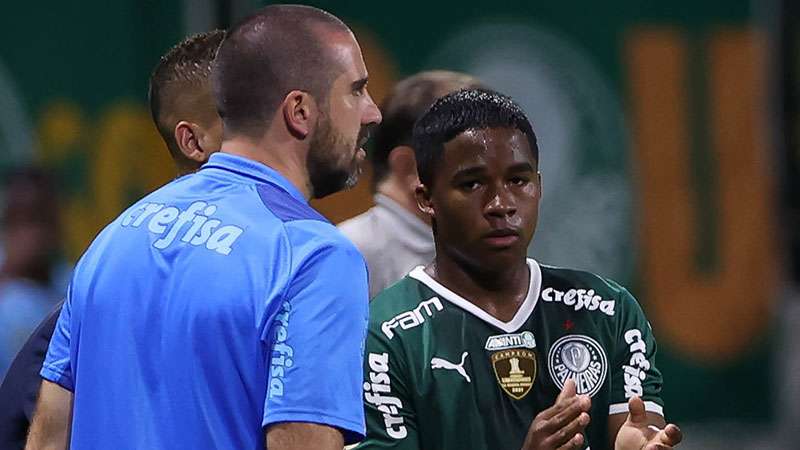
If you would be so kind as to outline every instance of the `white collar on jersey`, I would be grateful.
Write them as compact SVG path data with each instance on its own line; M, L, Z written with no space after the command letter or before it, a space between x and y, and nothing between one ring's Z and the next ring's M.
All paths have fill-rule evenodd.
M527 262L530 272L530 284L526 298L513 317L509 322L504 322L494 317L468 300L462 297L441 284L426 273L423 266L417 266L410 272L409 276L423 283L443 298L488 323L508 333L515 332L527 321L534 309L538 300L541 286L541 268L535 260L528 258Z

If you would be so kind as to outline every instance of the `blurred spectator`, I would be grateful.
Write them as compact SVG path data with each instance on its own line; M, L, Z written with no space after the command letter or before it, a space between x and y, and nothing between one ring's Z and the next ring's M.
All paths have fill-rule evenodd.
M60 243L59 214L58 203L52 181L45 172L35 168L19 169L11 174L4 181L5 204L0 215L1 225L0 232L4 254L0 256L0 379L4 376L10 362L32 331L54 306L62 294L53 289L52 276Z
M373 184L375 206L362 214L341 223L339 228L357 247L364 256L368 265L370 298L400 279L416 266L430 262L434 254L434 242L428 219L417 207L414 191L419 182L411 139L413 125L439 97L463 88L479 86L479 80L463 73L444 71L427 71L408 77L397 84L381 106L383 120L376 131L373 150L369 153L374 175Z

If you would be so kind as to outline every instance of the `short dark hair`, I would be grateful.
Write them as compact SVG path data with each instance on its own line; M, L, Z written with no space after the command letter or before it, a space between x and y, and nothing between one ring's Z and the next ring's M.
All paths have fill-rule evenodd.
M422 116L439 97L460 89L479 86L480 82L475 78L466 74L455 72L438 70L421 72L405 79L396 84L381 106L383 120L376 130L372 150L369 155L373 170L373 188L387 177L389 170L388 161L391 151L398 146L411 146L414 123Z
M244 20L229 32L218 53L212 75L212 85L218 111L224 125L225 133L241 134L255 136L261 133L265 124L271 121L278 106L289 92L296 90L308 92L321 102L326 102L328 89L339 72L324 42L323 29L350 33L349 28L335 16L316 8L298 5L272 5L263 8Z
M168 120L168 116L172 113L176 99L187 94L187 89L200 89L207 90L210 97L210 76L213 62L219 47L226 33L220 29L207 32L196 34L188 37L176 45L163 55L153 71L149 81L149 100L152 118L155 123L173 158L177 161L182 161L186 159L174 138L175 120Z
M420 181L427 186L432 186L435 170L442 157L445 143L465 131L492 128L515 128L527 137L532 155L538 163L539 153L536 136L529 120L521 107L508 96L486 89L464 89L440 98L415 124L413 132L413 144Z

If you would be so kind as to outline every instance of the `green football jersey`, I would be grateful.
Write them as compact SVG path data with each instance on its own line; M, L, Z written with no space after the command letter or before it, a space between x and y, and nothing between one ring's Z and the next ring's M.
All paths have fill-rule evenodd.
M473 449L519 450L535 415L553 405L567 378L575 380L579 393L592 396L591 421L585 433L587 446L595 450L609 448L608 414L628 412L627 400L635 394L643 398L647 410L663 415L660 394L662 378L655 366L656 343L641 308L628 291L616 283L587 272L544 266L528 259L531 277L528 295L511 321L500 321L436 281L418 267L398 283L382 292L372 301L366 348L364 394L368 435L357 449L390 448L394 449L455 450Z

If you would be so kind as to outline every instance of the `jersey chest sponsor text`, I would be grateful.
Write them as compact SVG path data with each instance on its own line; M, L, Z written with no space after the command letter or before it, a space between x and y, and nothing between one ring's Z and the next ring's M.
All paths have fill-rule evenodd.
M221 221L210 217L219 209L215 205L200 201L193 203L184 210L171 206L159 203L146 203L131 211L125 216L121 223L123 227L139 228L144 224L148 232L162 236L153 243L154 248L165 249L177 241L197 246L204 245L206 249L214 251L222 255L228 255L232 250L232 246L244 231L241 227L233 225L222 225Z
M566 291L561 291L551 287L542 290L541 297L543 301L561 303L566 306L573 307L576 312L582 309L593 311L598 310L609 316L614 316L615 300L603 300L593 289L570 289Z

